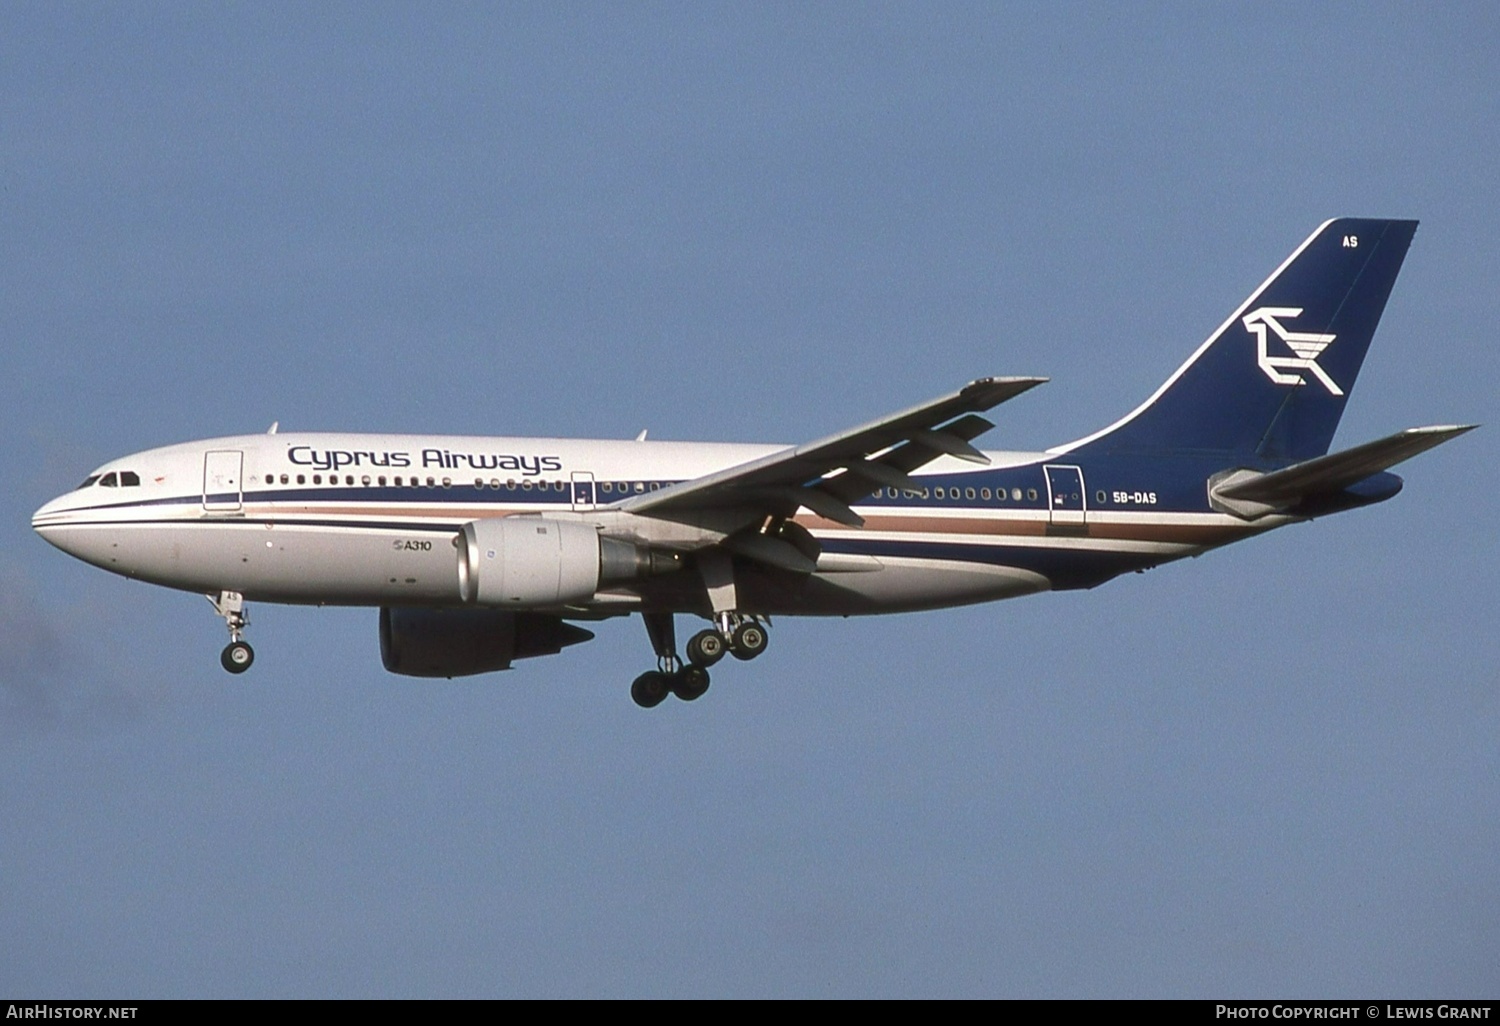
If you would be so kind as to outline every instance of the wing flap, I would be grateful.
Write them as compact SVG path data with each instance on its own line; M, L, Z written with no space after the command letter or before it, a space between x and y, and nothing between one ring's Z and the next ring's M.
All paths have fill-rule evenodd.
M733 535L725 541L724 547L741 556L797 574L808 574L817 570L817 560L809 557L788 541L756 533Z

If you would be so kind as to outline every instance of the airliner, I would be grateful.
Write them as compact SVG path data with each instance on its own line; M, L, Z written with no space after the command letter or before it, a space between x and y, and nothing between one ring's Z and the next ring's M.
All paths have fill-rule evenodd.
M1475 425L1421 426L1330 454L1330 443L1412 238L1416 221L1343 218L1321 224L1141 405L1108 427L1042 452L988 451L972 443L994 425L982 414L1046 381L1037 377L984 377L946 395L822 439L797 446L597 440L268 432L156 448L111 461L33 514L34 529L71 556L123 576L206 596L230 633L220 661L231 674L246 671L255 656L245 637L248 601L378 607L381 661L394 674L449 678L501 670L593 638L582 623L639 613L658 662L629 689L640 707L704 695L711 667L727 654L746 661L764 652L774 616L846 616L930 609L1087 587L1301 521L1390 499L1403 484L1388 468L1467 431ZM707 621L678 653L676 614Z

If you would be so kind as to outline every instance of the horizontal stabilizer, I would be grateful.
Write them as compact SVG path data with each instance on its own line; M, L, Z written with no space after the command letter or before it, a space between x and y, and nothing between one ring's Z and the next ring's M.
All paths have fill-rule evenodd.
M1472 429L1478 425L1442 425L1408 429L1388 437L1339 452L1319 457L1267 474L1241 468L1216 475L1210 482L1210 497L1215 508L1249 519L1292 507L1310 497L1338 492Z

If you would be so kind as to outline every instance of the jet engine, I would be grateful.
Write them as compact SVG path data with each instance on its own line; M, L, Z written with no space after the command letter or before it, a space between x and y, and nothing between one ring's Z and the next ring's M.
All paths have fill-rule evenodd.
M380 612L379 628L382 663L389 672L410 676L451 678L507 669L514 660L559 653L565 647L592 639L594 633L547 614L480 608L428 609L384 606Z
M495 607L530 608L589 601L602 584L623 582L674 569L680 565L679 555L653 551L629 542L602 536L592 527L581 522L526 516L474 520L464 526L458 538L458 563L460 594L464 603Z

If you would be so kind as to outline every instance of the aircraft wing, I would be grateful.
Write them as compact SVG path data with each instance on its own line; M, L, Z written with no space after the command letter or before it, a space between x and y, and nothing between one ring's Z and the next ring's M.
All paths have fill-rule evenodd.
M1288 508L1311 496L1334 493L1473 429L1476 425L1442 425L1407 429L1382 439L1292 465L1283 469L1263 474L1250 471L1237 471L1216 482L1211 489L1211 497L1238 515L1255 517L1274 510Z
M709 508L750 507L770 516L791 517L800 506L839 523L859 527L864 522L849 506L879 487L918 487L908 474L944 454L983 464L990 462L969 441L994 426L979 414L1047 380L1034 377L980 378L952 393L849 430L656 491L626 499L613 508L632 513L664 516Z

